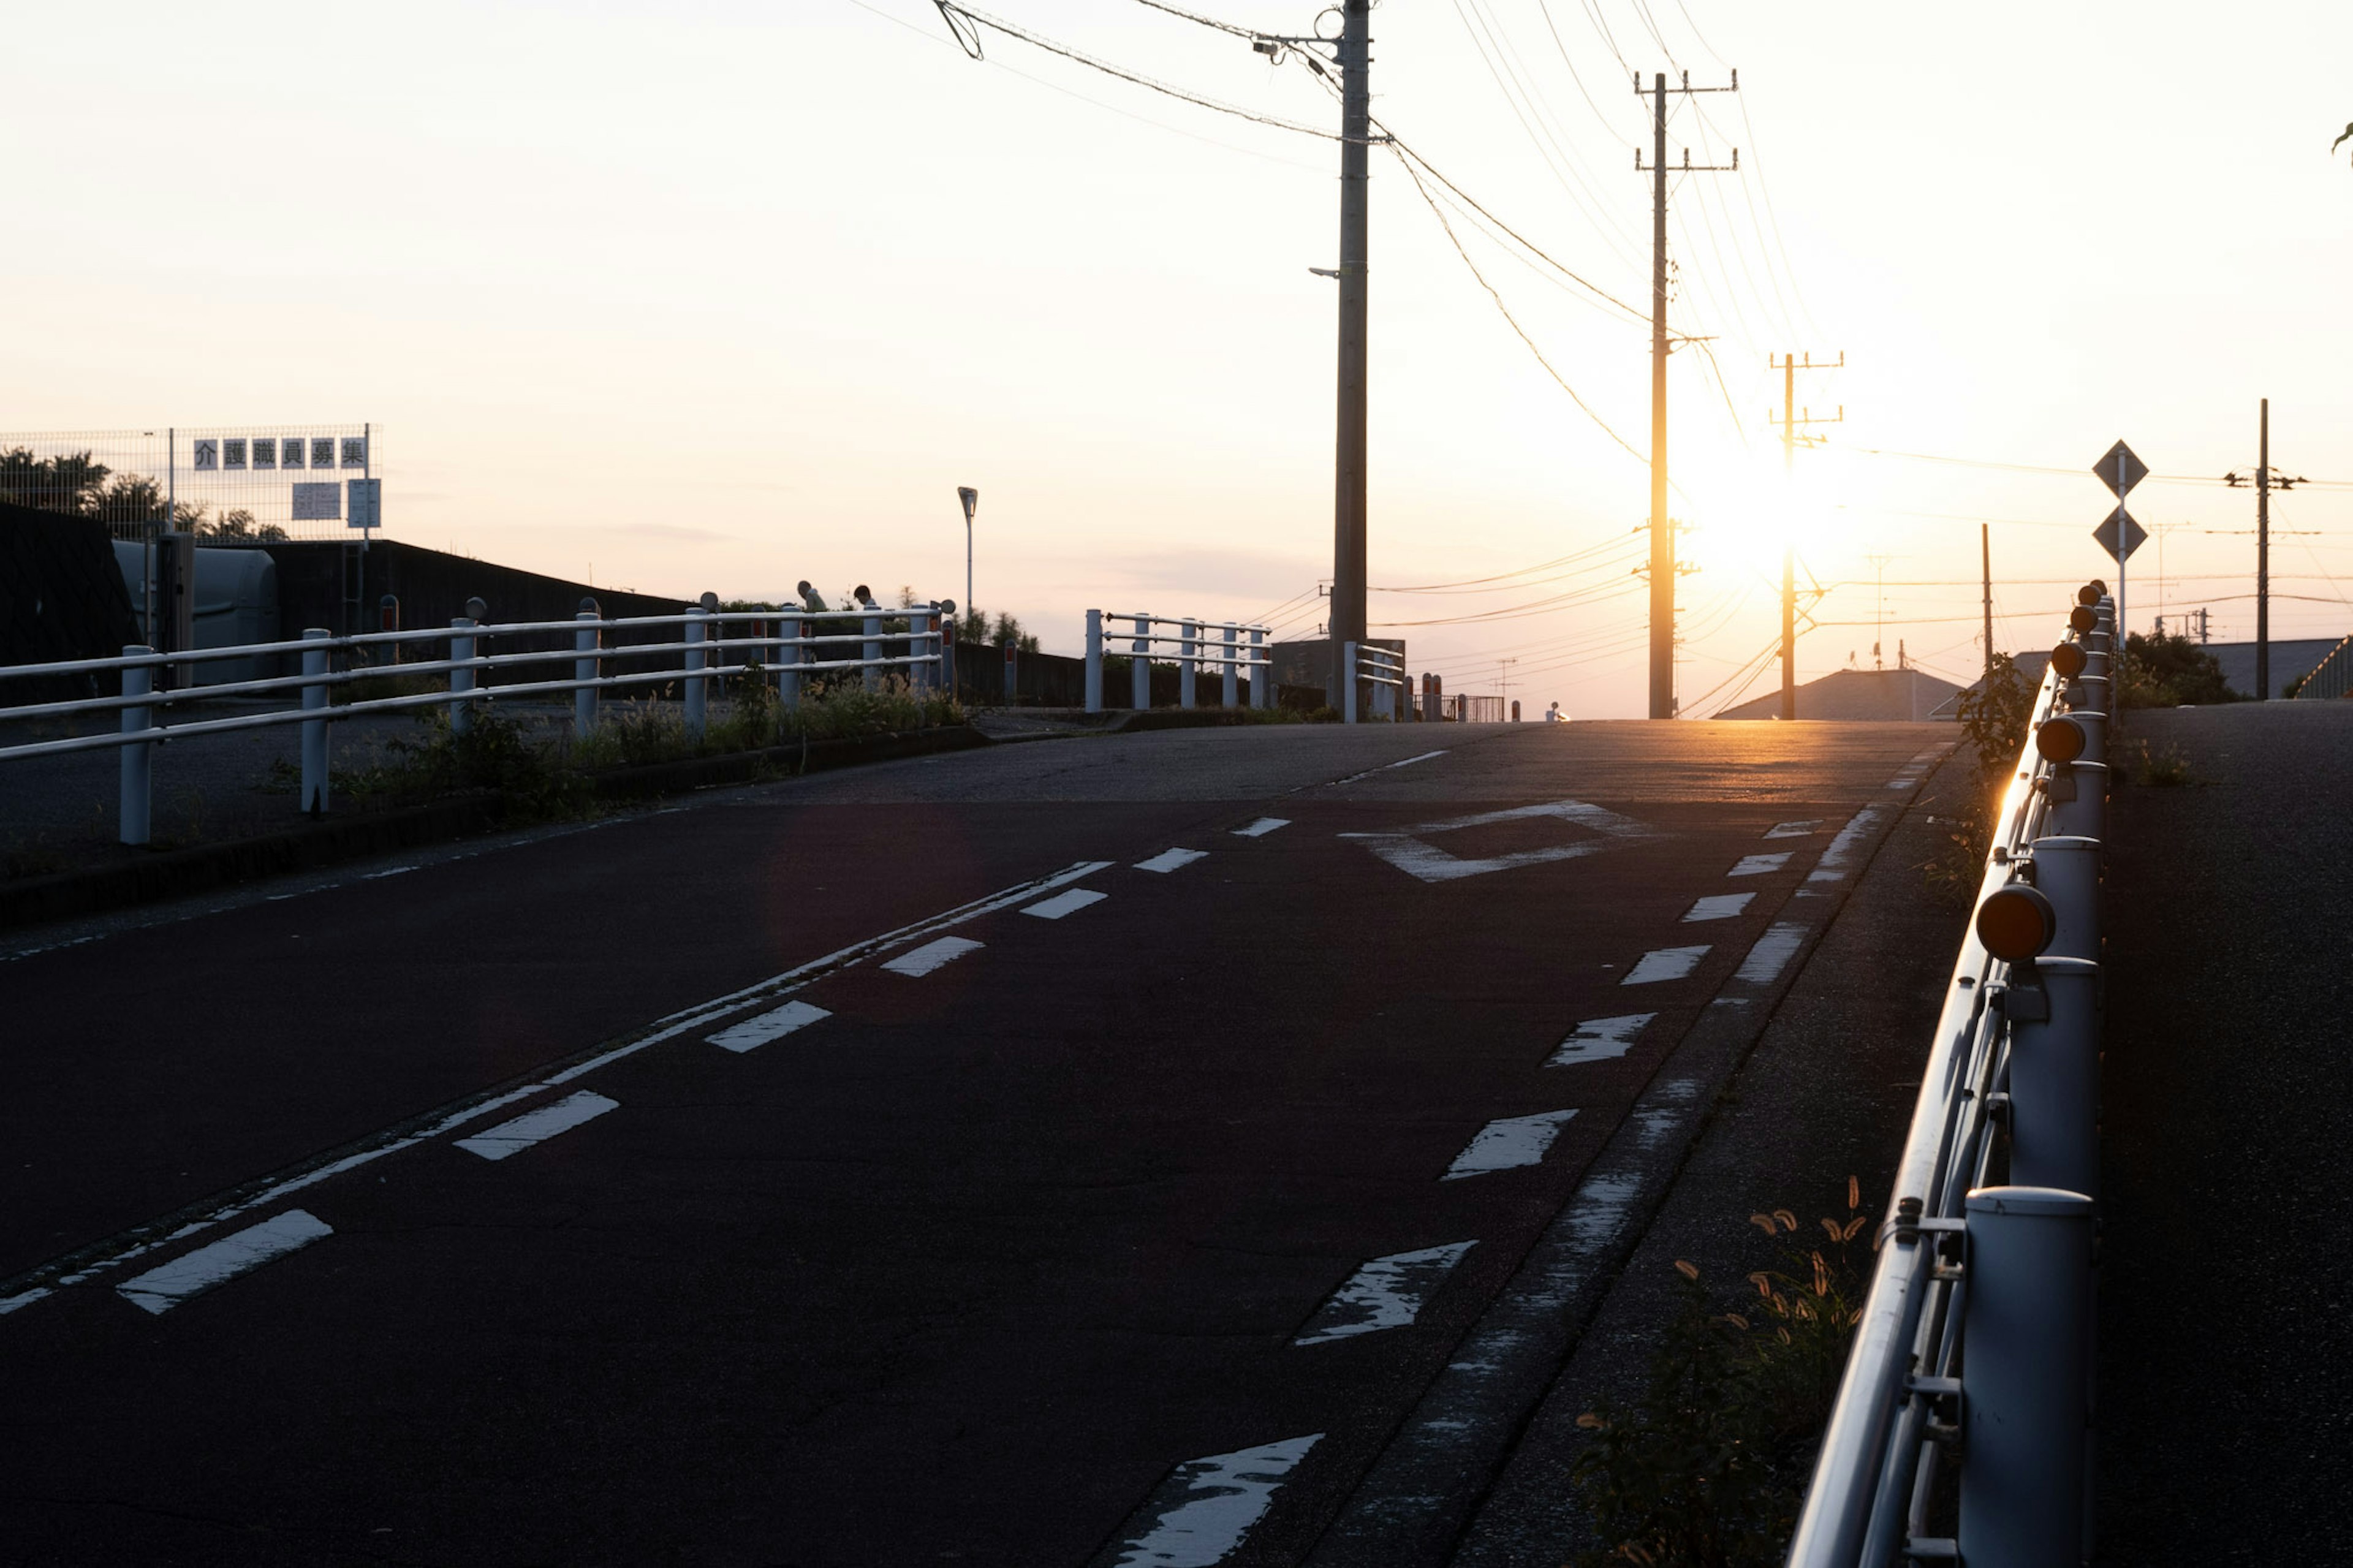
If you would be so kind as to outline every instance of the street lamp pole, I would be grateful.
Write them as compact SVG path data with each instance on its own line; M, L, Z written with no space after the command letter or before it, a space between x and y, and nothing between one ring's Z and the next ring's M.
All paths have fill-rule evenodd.
M973 524L977 500L977 489L969 486L959 486L957 492L961 503L967 530L967 589L964 610L968 615L973 613L974 601L973 589Z

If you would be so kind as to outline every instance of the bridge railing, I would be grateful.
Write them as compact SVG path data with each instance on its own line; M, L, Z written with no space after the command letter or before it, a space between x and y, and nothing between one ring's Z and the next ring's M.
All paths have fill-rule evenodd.
M1792 1568L1886 1568L1894 1563L1950 1559L2010 1565L2075 1564L2090 1556L2094 1229L2098 1200L2099 886L2105 811L2107 690L2115 609L2102 584L2087 587L2035 696L2027 737L1999 807L1973 922L1952 971L1873 1262L1870 1288L1788 1560ZM1946 1468L1958 1465L1957 1533L1935 1535Z
M2341 699L2353 692L2353 636L2349 636L2338 643L2296 686L2295 699Z
M1344 722L1359 722L1359 685L1367 683L1373 688L1371 707L1373 718L1398 719L1408 680L1403 652L1372 644L1351 641L1344 644L1342 681Z
M1245 677L1250 681L1250 707L1272 707L1271 661L1267 651L1268 626L1244 623L1215 623L1194 617L1168 617L1140 612L1112 612L1091 608L1086 612L1085 706L1087 712L1103 712L1103 664L1108 638L1114 655L1124 653L1131 658L1132 706L1139 710L1151 708L1150 667L1153 658L1174 658L1179 668L1179 706L1197 707L1198 672L1205 664L1217 671L1221 680L1221 706L1240 707L1239 683Z
M0 745L0 763L93 750L120 750L121 842L148 843L155 746L290 724L302 725L300 809L322 814L329 796L327 731L339 720L447 707L452 732L462 733L485 700L573 695L575 732L585 735L596 725L600 695L608 689L680 685L686 735L698 741L705 731L711 682L749 671L770 682L786 708L797 707L809 680L854 672L870 691L896 671L918 692L944 680L941 607L932 604L889 611L860 606L845 613L719 610L707 605L671 616L609 617L586 608L571 620L496 623L461 616L448 626L340 636L311 628L301 639L170 652L132 645L121 657L0 667L0 693L12 679L79 678L121 693L0 707L0 737L20 726L115 715L114 730ZM206 662L246 659L259 668L295 666L301 673L198 685L189 672ZM216 708L227 699L293 701L293 706L166 722L164 716L189 704ZM332 701L334 693L362 681L382 687L425 683L428 689ZM649 639L605 646L609 631ZM555 666L557 672L511 677L535 666ZM886 619L904 620L905 630L886 630Z

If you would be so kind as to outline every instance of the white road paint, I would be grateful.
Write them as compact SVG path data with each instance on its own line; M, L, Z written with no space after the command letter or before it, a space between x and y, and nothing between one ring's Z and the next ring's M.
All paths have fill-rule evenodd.
M1232 830L1235 836L1249 837L1262 837L1290 824L1288 819L1271 817L1261 817L1242 827Z
M1573 1109L1490 1121L1458 1155L1441 1180L1456 1180L1494 1172L1539 1164L1550 1149L1561 1127L1577 1113Z
M1517 868L1584 857L1623 844L1665 837L1656 828L1599 806L1572 799L1482 813L1416 826L1398 833L1345 833L1339 837L1358 840L1379 858L1425 882L1438 883ZM1423 837L1509 822L1555 818L1591 831L1599 837L1484 858L1460 857L1423 841Z
M1155 1492L1147 1508L1155 1510L1146 1526L1113 1548L1106 1560L1121 1568L1212 1568L1231 1554L1265 1513L1278 1488L1324 1435L1320 1433L1182 1463Z
M1834 837L1807 879L1810 883L1842 880L1850 871L1857 848L1880 819L1881 807L1866 806L1856 813Z
M357 880L368 880L380 879L407 873L419 868L417 864L408 864L362 874Z
M1792 858L1793 852L1784 852L1754 854L1743 857L1728 873L1727 877L1740 877L1769 874L1782 869Z
M1640 1013L1580 1022L1548 1059L1546 1066L1567 1066L1625 1057L1640 1032L1658 1016L1654 1013Z
M591 1090L580 1090L566 1098L459 1141L455 1145L489 1161L502 1160L618 1108L618 1101Z
M1733 918L1741 914L1756 896L1752 893L1741 893L1706 896L1700 898L1682 918L1682 923L1694 923Z
M1767 839L1783 838L1809 836L1821 826L1821 819L1808 820L1779 823L1762 835Z
M1164 874L1174 871L1206 857L1208 852L1178 847L1173 847L1145 860L1135 863L1134 868L1145 871Z
M745 1053L831 1016L828 1011L796 999L783 1006L750 1018L710 1037L709 1043L737 1053Z
M1411 1324L1474 1242L1465 1241L1375 1258L1361 1265L1328 1299L1293 1342L1294 1346L1310 1345Z
M1021 910L1020 913L1046 920L1058 920L1105 899L1108 895L1087 889L1072 889L1038 903L1027 906Z
M971 939L951 936L941 938L881 965L887 971L912 977L927 975L961 956L981 948L985 944Z
M1892 790L1911 788L1919 783L1931 764L1948 749L1948 745L1939 745L1925 751L1907 762L1896 776L1889 781L1885 787Z
M292 1209L223 1237L121 1283L117 1289L121 1295L152 1314L159 1314L201 1292L332 1234L332 1227L305 1210Z
M1777 921L1755 943L1736 973L1736 980L1744 984L1766 985L1777 980L1790 959L1802 946L1810 928L1800 923Z
M1676 980L1689 976L1711 949L1707 944L1659 949L1646 952L1620 984L1630 985Z
M1442 748L1396 762L1379 765L1335 781L1333 787L1348 784L1371 776L1377 773L1411 765L1446 754L1448 749Z

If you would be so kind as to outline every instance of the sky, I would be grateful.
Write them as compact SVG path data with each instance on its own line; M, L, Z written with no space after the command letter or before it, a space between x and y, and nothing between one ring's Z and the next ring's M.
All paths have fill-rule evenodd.
M1337 144L1176 100L983 28L983 61L956 47L931 0L785 0L785 4L55 6L17 32L0 134L15 187L0 216L0 290L8 301L0 433L370 422L379 429L390 536L610 586L775 598L802 580L965 599L961 484L978 488L974 595L1072 654L1089 607L1254 620L1314 636L1331 565L1335 300ZM1693 716L1770 688L1781 540L1793 537L1810 591L1799 678L1901 656L1964 680L1978 668L1979 521L1989 521L2000 649L2053 641L2073 583L2116 573L2089 535L2114 503L2089 466L2121 437L2155 471L2130 504L2157 536L2130 563L2131 624L2204 606L2216 641L2252 637L2254 499L2215 481L2256 462L2258 400L2271 398L2274 467L2316 482L2276 499L2274 637L2353 633L2353 146L2327 147L2353 114L2353 10L2337 5L1988 5L1970 10L1683 0L1387 0L1373 13L1375 111L1399 139L1588 290L1456 204L1441 221L1393 153L1375 149L1370 200L1370 619L1455 691L1498 691L1591 718L1643 711L1645 595L1632 567L1648 500L1650 182L1632 166L1650 129L1633 70L1741 90L1673 100L1669 159L1741 165L1672 183L1672 329L1669 444L1683 562L1678 692ZM1136 0L990 0L982 11L1127 70L1263 117L1334 131L1338 108L1304 67ZM1783 471L1778 353L1845 363L1797 378L1822 439ZM1275 34L1315 31L1313 5L1198 0L1219 19Z

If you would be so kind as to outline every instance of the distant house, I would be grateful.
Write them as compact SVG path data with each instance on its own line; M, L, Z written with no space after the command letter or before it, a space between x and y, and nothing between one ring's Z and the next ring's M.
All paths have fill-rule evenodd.
M1914 667L1887 669L1841 669L1796 688L1796 718L1800 721L1873 722L1948 721L1954 718L1953 702L1964 688ZM1715 715L1723 720L1770 721L1779 718L1781 700L1778 689Z

